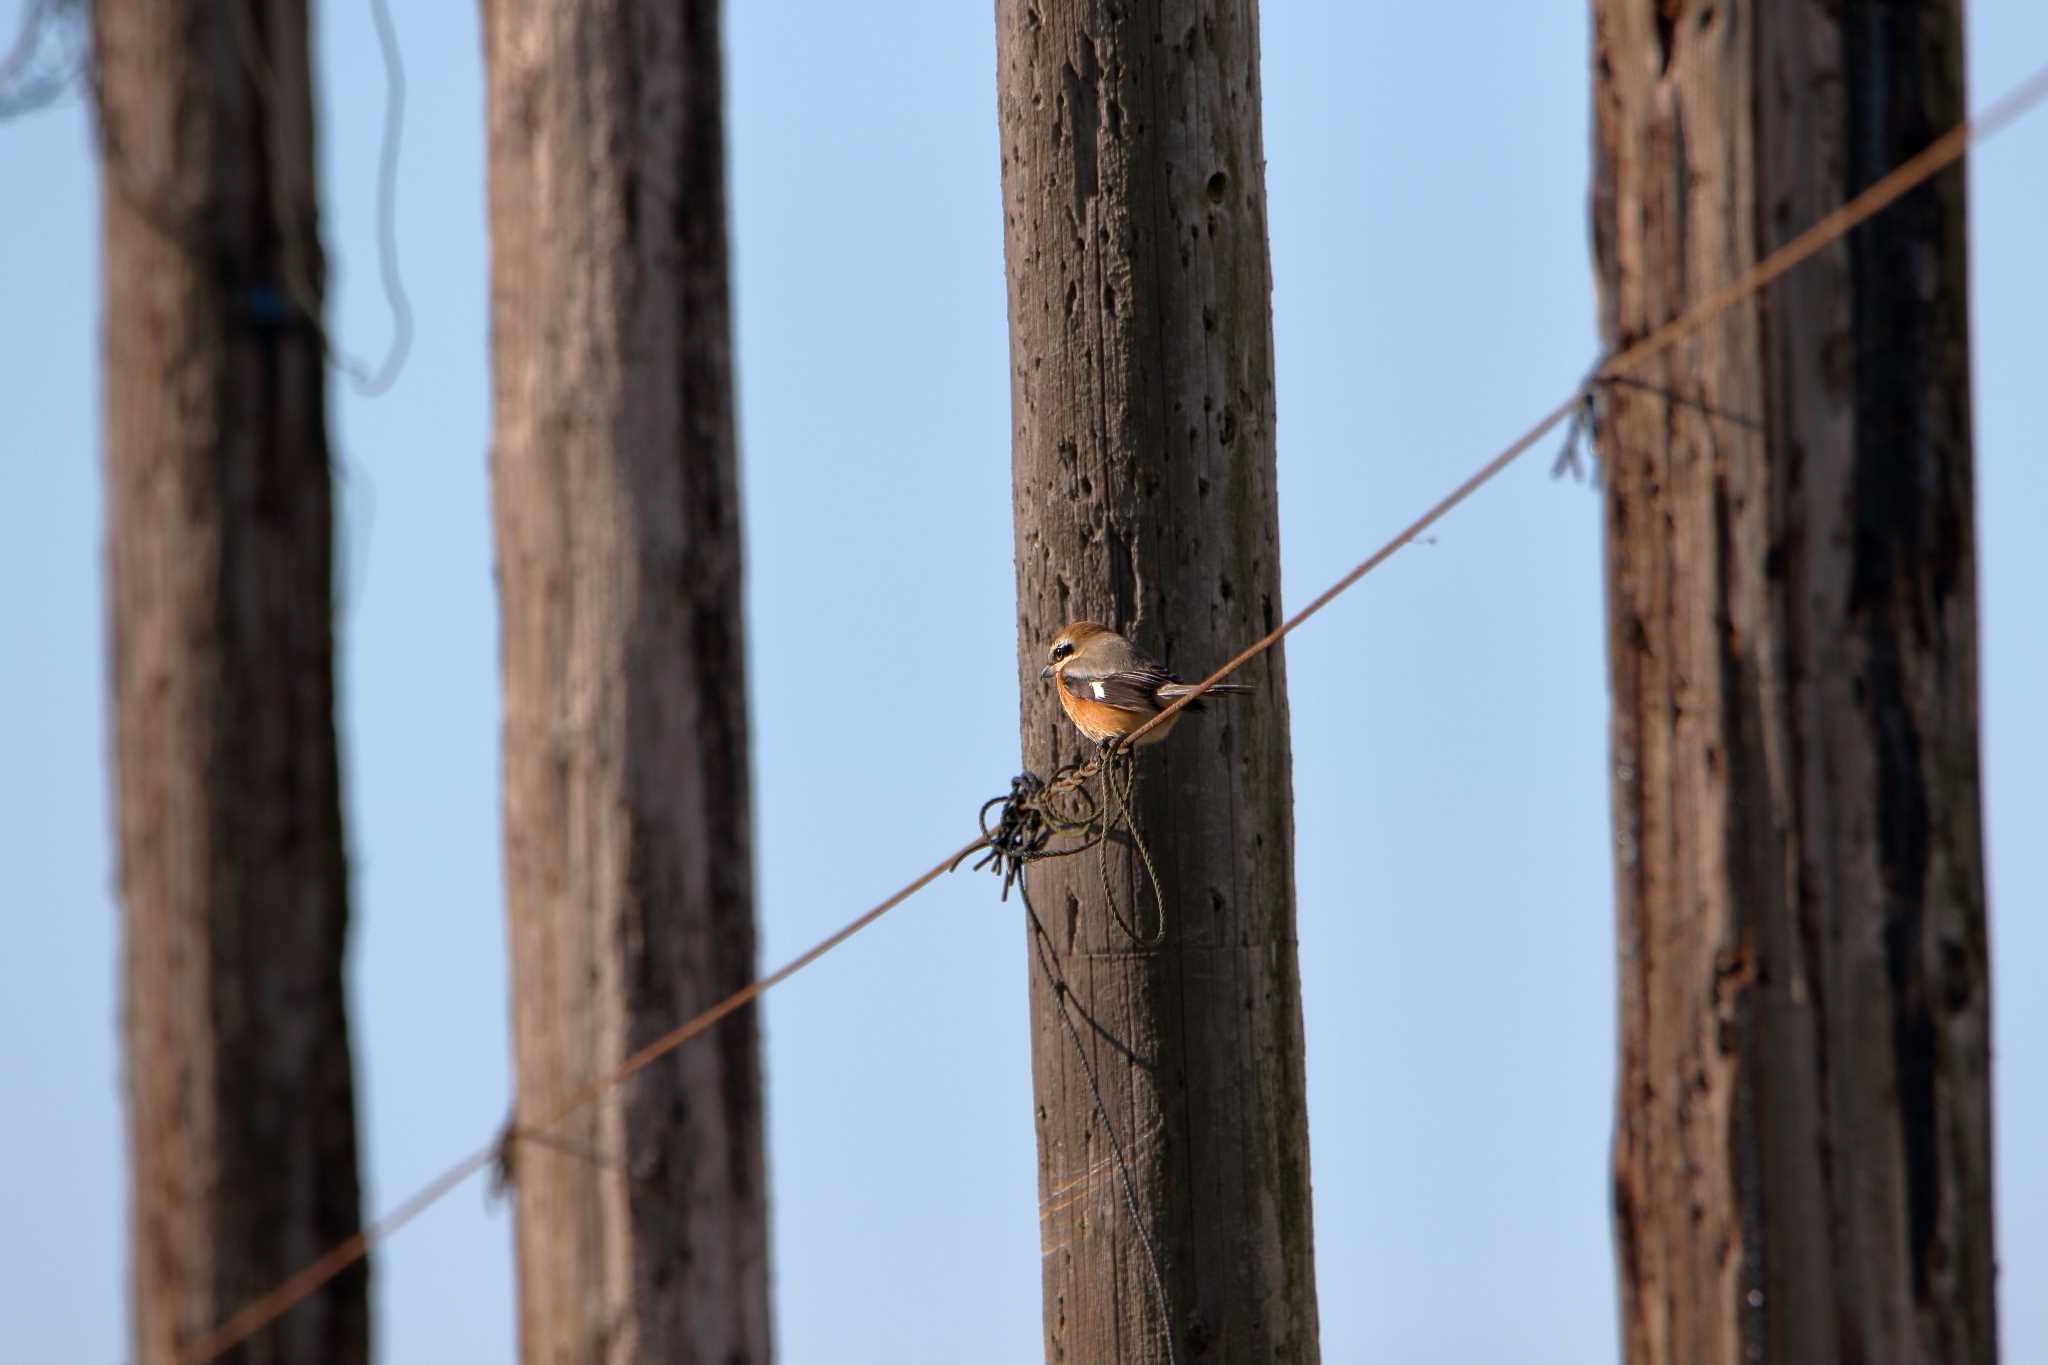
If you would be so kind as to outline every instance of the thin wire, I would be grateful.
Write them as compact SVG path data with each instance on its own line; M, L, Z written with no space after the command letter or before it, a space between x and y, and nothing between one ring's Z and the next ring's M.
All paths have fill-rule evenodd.
M492 1163L500 1146L495 1140L467 1156L421 1188L378 1221L356 1233L240 1311L176 1356L179 1362L211 1362L270 1323L364 1257L372 1246L388 1238L472 1175Z
M623 1082L853 936L983 846L987 839L978 837L798 957L639 1049L611 1072L576 1091L540 1120L539 1127L551 1127Z
M1158 1256L1137 1201L1127 1157L1100 1090L1095 1069L1072 1017L1068 982L1051 961L1051 939L1030 900L1027 886L1019 879L1020 898L1029 917L1038 964L1054 997L1056 1011L1080 1064L1094 1105L1096 1116L1109 1143L1125 1206L1144 1252L1159 1315L1160 1336L1165 1346L1167 1365L1176 1365L1171 1301L1161 1271Z
M377 234L380 277L393 324L393 336L384 361L374 375L351 374L352 380L363 397L376 397L387 391L395 381L409 353L413 335L413 314L400 272L396 214L398 165L406 102L406 81L396 29L387 0L368 0L386 76L386 99L380 150L377 190Z
M1164 943L1170 926L1160 880L1132 808L1135 779L1135 750L1119 746L1102 763L1100 777L1103 793L1098 808L1106 813L1100 832L1093 840L1097 853L1098 880L1108 912L1129 941L1140 948L1157 948ZM1118 905L1109 872L1109 846L1119 828L1125 830L1147 877L1155 907L1155 928L1149 934L1139 932L1139 911L1135 897L1128 920Z
M366 1255L370 1249L478 1171L492 1164L502 1143L496 1139L435 1178L382 1219L348 1239L241 1310L176 1356L181 1365L207 1365L263 1329ZM532 1127L548 1129L810 964L860 931L986 844L988 839L980 836L784 966L736 992L635 1052L614 1070L575 1091Z
M29 0L22 14L14 45L0 63L0 119L9 119L45 107L77 87L85 66L87 17L83 0ZM58 57L37 59L42 56L46 29L57 33L54 44Z
M5 92L16 80L19 73L28 67L38 52L43 25L54 5L52 0L28 0L20 20L14 45L4 59L0 59L0 92Z
M2048 64L1977 115L1955 127L1704 300L1606 360L1592 376L1493 459L1301 610L1254 642L1126 737L1123 744L1133 746L1223 679L1287 635L1498 474L1560 422L1573 415L1586 391L1609 377L1636 368L1666 352L1738 302L1754 294L1961 158L1969 146L1998 132L2048 95Z
M1574 411L1584 393L1604 376L1635 367L1665 351L1749 294L1754 293L1958 159L1970 145L1996 133L2048 94L2048 64L1973 120L1964 122L1745 273L1737 281L1613 357L1547 414L1409 525L1283 623L1253 643L1122 741L1127 747L1304 622L1489 481ZM494 1159L500 1144L495 1139L433 1180L383 1218L348 1239L247 1306L176 1357L184 1365L206 1365L269 1324L367 1254L369 1250ZM747 986L632 1054L616 1069L586 1085L558 1104L537 1126L549 1128L824 955L992 841L984 833L779 970Z
M396 183L406 98L402 57L387 0L368 0L385 75L386 97L381 133L376 198L378 256L381 283L393 320L393 336L385 357L375 371L343 350L323 314L322 303L295 254L287 249L283 264L284 288L292 304L315 331L327 357L364 397L378 397L389 389L401 371L411 345L414 318L399 270L396 225ZM251 12L238 0L229 6L245 69L269 113L266 123L281 140L286 123L278 114L284 103L274 67L263 50ZM291 220L290 186L282 175L273 176L273 214L280 227ZM281 144L272 148L273 158L282 157Z
M517 1144L529 1142L581 1161L595 1168L607 1170L630 1177L632 1173L625 1163L593 1148L562 1135L549 1132L537 1127L508 1126L500 1140L498 1161L503 1164L511 1160L507 1149Z
M1285 636L1422 533L1514 461L1575 410L1585 389L1583 384L1513 442L1396 535L1317 596L1308 605L1250 645L1124 738L1124 746L1135 746L1144 735L1165 722L1248 661Z

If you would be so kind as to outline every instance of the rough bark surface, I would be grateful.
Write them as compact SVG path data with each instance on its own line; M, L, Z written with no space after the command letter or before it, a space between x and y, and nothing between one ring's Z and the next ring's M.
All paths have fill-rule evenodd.
M505 826L518 1110L526 1124L658 1035L751 979L756 959L731 352L718 5L705 0L675 5L489 0L483 6L487 66L494 380L493 492L502 622ZM554 1143L522 1142L517 1169L521 1349L525 1361L761 1362L771 1357L760 1062L756 1015L746 1009L553 1130Z
M320 284L306 16L300 0L99 0L93 22L104 168L106 512L123 967L134 1358L156 1365L357 1229L360 1213L352 1074L342 979L348 908L335 724L331 493L321 341L305 310L319 311ZM368 1356L367 1266L358 1263L233 1355L249 1362L360 1362Z
M1963 174L1954 168L1636 377L1668 392L1609 389L1601 444L1606 477L1622 1048L1614 1161L1623 1333L1631 1362L1992 1361L1994 1354L1986 924L1981 851ZM1959 3L1734 6L1697 0L1596 0L1596 237L1606 341L1619 347L1678 314L1956 123L1964 111Z
M1280 611L1270 296L1255 3L998 0L999 105L1011 344L1022 737L1026 765L1043 773L1084 746L1038 675L1050 637L1069 619L1092 618L1125 632L1171 668L1197 678L1276 622ZM1291 784L1284 660L1276 648L1237 675L1260 690L1248 703L1214 704L1138 757L1135 813L1164 889L1160 907L1130 845L1033 868L1029 891L1046 927L1164 1282L1178 1360L1315 1361L1318 1351L1292 855ZM1165 1360L1160 1305L1088 1082L1034 954L1030 982L1042 1228L1045 1353L1050 1362ZM1146 942L1164 909L1164 941Z

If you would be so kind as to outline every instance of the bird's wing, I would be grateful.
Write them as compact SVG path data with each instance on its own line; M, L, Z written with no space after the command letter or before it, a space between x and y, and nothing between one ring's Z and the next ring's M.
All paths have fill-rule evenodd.
M1122 710L1149 715L1159 710L1158 689L1173 680L1167 673L1153 669L1092 669L1078 660L1064 671L1064 681L1069 692L1083 699Z

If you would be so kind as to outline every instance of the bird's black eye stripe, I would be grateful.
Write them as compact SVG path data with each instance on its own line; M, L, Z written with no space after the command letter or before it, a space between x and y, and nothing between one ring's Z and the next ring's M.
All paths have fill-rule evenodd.
M1056 662L1072 654L1075 647L1071 642L1064 641L1054 646L1051 652L1051 660Z

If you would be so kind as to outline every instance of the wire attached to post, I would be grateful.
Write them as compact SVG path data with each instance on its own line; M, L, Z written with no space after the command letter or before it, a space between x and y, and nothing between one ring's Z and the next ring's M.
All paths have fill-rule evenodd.
M1094 848L1098 853L1098 870L1110 915L1134 945L1157 949L1168 932L1165 904L1157 873L1130 809L1135 753L1130 747L1105 745L1095 756L1060 767L1048 781L1027 770L1013 779L1010 793L984 803L979 817L987 853L974 866L993 870L1001 879L1003 900L1015 884L1028 917L1036 961L1085 1080L1097 1119L1109 1143L1124 1205L1144 1253L1168 1365L1176 1365L1172 1307L1154 1242L1138 1202L1130 1163L1101 1091L1096 1071L1074 1019L1071 987L1056 963L1051 937L1030 899L1027 870L1034 861L1078 855ZM1159 915L1153 935L1141 936L1116 908L1107 867L1107 846L1118 827L1127 828L1150 881ZM1085 780L1099 773L1103 794L1099 800L1087 795ZM1126 1044L1110 1039L1130 1059L1141 1062ZM1080 807L1062 810L1060 802L1079 796ZM1051 845L1061 835L1077 841L1060 848ZM991 810L1000 810L994 828L988 823Z

